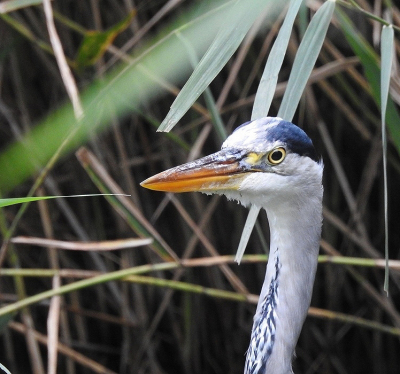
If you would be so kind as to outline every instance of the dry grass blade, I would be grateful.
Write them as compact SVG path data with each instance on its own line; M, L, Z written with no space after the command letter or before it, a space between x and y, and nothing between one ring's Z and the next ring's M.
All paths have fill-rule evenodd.
M86 279L103 274L98 271L67 269L8 269L4 268L0 270L0 276L8 276L12 277L16 276L27 277L50 277L59 276L63 278L77 278ZM327 263L339 265L348 265L369 268L380 268L384 270L386 259L377 259L354 257L349 257L340 255L336 255L328 248L329 244L325 241L321 241L321 247L327 248L327 252L332 253L331 255L319 255L319 263ZM222 256L183 259L181 264L172 264L168 265L168 269L175 269L181 266L186 267L204 267L217 266L221 264L235 264L235 257L231 255L224 255ZM244 255L242 259L242 264L248 264L265 263L268 259L268 255ZM400 270L400 260L389 260L389 268L396 271ZM154 270L150 268L145 271L146 272ZM164 265L160 265L163 269ZM156 266L155 271L158 270Z
M143 239L123 239L93 242L81 242L63 241L43 238L25 237L16 237L11 239L11 242L15 244L24 244L45 247L52 247L65 250L86 251L111 251L148 245L152 243L153 239L149 238Z
M325 319L330 319L354 325L365 328L379 331L383 332L397 336L400 336L400 329L385 325L384 325L358 317L356 317L337 312L310 307L309 311L309 315L315 317Z
M110 196L109 195L109 200L119 214L127 221L138 234L140 236L151 236L155 239L151 246L160 257L167 261L173 260L179 262L179 259L174 252L157 232L145 218L140 211L136 208L132 202L123 196L123 192L120 188L110 176L98 160L92 153L82 147L77 153L77 157L94 182L100 190L109 192L110 191L114 192L120 196L116 199Z
M170 263L151 266L138 267L137 269L127 269L110 274L100 275L95 277L97 281L108 279L121 279L130 282L149 284L161 287L167 287L177 289L183 291L203 294L208 296L233 300L238 301L246 301L257 304L258 295L247 295L239 294L235 292L204 288L206 287L181 282L143 276L138 275L161 269L171 269L179 265ZM379 324L375 324L360 318L356 318L340 313L314 308L310 308L310 315L325 318L333 319L369 328L376 329L392 334L399 335L400 333L399 329L385 327ZM221 256L219 257L206 259L202 258L186 260L182 261L182 265L189 267L205 266L207 267L229 262L233 263L234 259L233 256ZM374 266L379 263L366 259L350 259L321 256L322 260L328 259L328 262L339 264L357 264L370 266ZM60 289L50 291L45 295L39 295L35 297L36 301L45 297L49 297L48 294L58 295L70 292L83 283L94 285L93 278L87 280L79 281L74 285L64 286ZM249 262L265 260L265 256L245 256L244 262ZM399 261L394 261L395 266L399 267Z
M73 106L76 119L79 121L82 117L84 113L81 101L79 97L79 92L63 51L63 48L55 27L52 8L50 0L43 0L43 4L46 20L51 42L54 52L55 57L56 57L63 81Z
M161 287L166 287L187 292L203 294L212 297L220 298L243 302L247 301L256 305L258 297L257 295L244 295L229 291L219 290L206 288L202 286L175 281L137 275L126 275L122 278L126 281L145 284ZM315 317L331 319L348 323L361 326L366 328L375 329L389 334L400 335L400 329L396 328L391 328L387 326L369 321L362 318L354 317L341 313L315 308L310 308L309 314ZM223 263L227 261L227 256L223 256L223 257L205 260L205 259L185 260L185 266L207 266L214 265L218 263ZM143 271L138 269L138 275L151 269L149 268ZM229 261L233 262L233 257L229 255ZM255 256L250 256L249 259L255 258ZM157 265L153 268L156 269Z
M193 221L183 207L176 198L172 194L171 199L172 201L184 219L193 230L199 238L211 256L218 256L219 254L202 232ZM245 294L249 292L242 282L232 270L226 265L222 264L220 267L222 272L223 272L234 289L238 292Z
M51 300L47 322L48 340L47 346L48 354L48 361L47 374L57 374L57 347L59 339L58 337L59 331L60 318L61 296L54 296ZM61 286L60 277L56 275L53 279L53 288L56 289Z
M242 302L247 301L256 305L258 300L258 295L242 295L234 292L211 289L201 286L175 281L163 280L146 276L134 275L126 278L127 281L142 284L150 284L155 286L172 288L181 291L202 294L207 296ZM309 316L338 321L365 328L379 331L396 336L400 336L400 328L395 328L358 317L318 308L310 307L309 312Z
M58 342L57 348L58 352L72 359L83 366L91 370L95 373L104 374L116 374L116 372L108 369L94 360L90 359L77 351L70 348L63 344ZM10 322L10 328L22 334L27 334L28 330L24 324L16 322ZM46 345L48 341L48 337L36 331L33 331L33 336L41 345Z
M145 265L113 272L96 276L92 278L81 280L70 284L64 285L56 289L49 290L30 297L26 297L12 304L0 308L0 316L4 316L24 308L29 305L36 303L54 296L66 294L71 292L114 280L120 279L133 274L140 274L152 271L159 271L177 268L180 265L174 262L170 262L168 263L164 263L153 265Z

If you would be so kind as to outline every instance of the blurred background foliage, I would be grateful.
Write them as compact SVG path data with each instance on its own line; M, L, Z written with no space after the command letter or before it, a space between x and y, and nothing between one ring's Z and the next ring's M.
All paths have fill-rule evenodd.
M225 135L251 117L254 98L264 66L285 14L286 1L269 0L236 52L171 133L156 133L177 94L221 28L233 20L228 15L235 1L209 0L123 0L52 1L54 21L66 59L76 81L84 116L70 103L48 33L49 22L40 1L22 0L0 2L0 197L25 197L36 183L35 195L71 195L95 193L124 193L132 196L59 199L33 203L21 214L17 205L1 209L0 224L3 239L0 254L0 361L14 373L242 373L256 301L264 276L268 237L266 213L261 214L248 246L246 259L240 267L232 263L248 210L222 198L191 194L176 196L142 190L138 183L156 172L218 150ZM325 209L321 253L311 310L298 344L294 368L296 373L400 373L400 280L398 263L393 262L389 297L383 292L384 220L382 155L379 100L380 35L383 22L373 21L371 15L400 26L400 12L395 3L361 0L338 2L327 36L293 121L309 134L324 160ZM388 111L389 241L390 259L399 259L400 164L399 160L400 138L398 108L400 101L400 82L397 60L400 50L397 28ZM297 50L308 23L324 1L309 1L301 8L292 33L269 114L277 115ZM153 243L131 249L137 236L153 238ZM183 268L178 266L179 259L185 259Z

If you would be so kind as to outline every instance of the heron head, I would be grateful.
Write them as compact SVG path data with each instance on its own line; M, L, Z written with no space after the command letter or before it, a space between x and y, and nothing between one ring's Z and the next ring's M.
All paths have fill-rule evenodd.
M245 123L238 127L224 142L220 151L197 160L167 170L147 179L140 184L144 187L155 190L170 192L183 192L196 191L223 194L230 198L236 199L245 205L252 204L262 206L267 201L271 201L278 198L283 199L302 193L312 193L316 187L321 186L322 172L322 163L317 155L311 140L303 130L291 123L276 117L265 117L260 119Z

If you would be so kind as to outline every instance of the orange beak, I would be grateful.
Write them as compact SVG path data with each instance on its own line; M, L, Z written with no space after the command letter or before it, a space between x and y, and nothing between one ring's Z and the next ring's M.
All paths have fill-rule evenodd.
M142 182L140 186L153 190L169 192L188 192L193 191L210 192L224 190L237 190L247 173L251 171L248 164L245 162L246 154L243 150L231 149L225 149L218 152L200 159L167 170L151 177Z

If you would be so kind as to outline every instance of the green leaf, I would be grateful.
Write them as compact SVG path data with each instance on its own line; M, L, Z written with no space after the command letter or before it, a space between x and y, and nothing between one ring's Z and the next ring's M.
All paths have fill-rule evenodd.
M103 55L107 49L113 42L116 37L127 28L136 14L136 10L132 10L128 16L111 28L105 31L87 31L81 44L75 62L78 69L95 64Z
M283 99L278 113L278 117L291 121L294 115L303 92L321 49L335 8L335 1L329 0L321 6L312 19L304 35L296 55Z
M292 0L285 18L270 53L260 82L256 94L251 117L252 120L266 116L267 116L269 111L276 88L278 77L286 52L291 33L293 28L293 24L303 0Z
M226 139L227 135L222 119L217 107L213 96L210 88L208 86L204 92L204 99L208 110L210 114L211 119L215 129L222 143ZM177 36L182 42L190 59L193 68L194 70L199 61L196 53L189 41L179 32L177 32Z
M354 52L359 58L363 66L366 77L371 87L371 94L379 108L381 104L380 75L379 58L374 50L354 26L348 17L340 10L336 9L335 15L344 34L347 40ZM387 104L386 119L387 128L394 143L397 149L398 153L400 153L400 129L399 125L400 121L400 117L395 105L389 96Z
M385 230L385 257L386 261L385 272L384 291L389 292L389 263L388 224L388 194L387 171L387 142L385 121L389 91L393 57L394 43L394 31L392 26L383 26L381 37L381 112L382 132L383 154L384 187L384 208Z
M284 59L295 19L303 0L292 0L282 25L270 53L260 82L256 94L251 117L252 120L263 117L268 115L275 91L278 79L278 75ZM239 265L244 253L254 226L256 222L260 209L252 204L241 236L235 260Z
M390 81L392 65L393 56L394 36L394 31L392 26L383 26L381 37L381 103L382 123L385 123L385 115L387 107L387 103L390 85Z
M104 196L117 196L114 194L85 194L84 195L80 195L58 196L50 196L32 197L10 198L0 199L0 207L3 207L18 204L29 202L59 198L72 198L83 197ZM129 196L127 195L122 195L125 196Z
M264 10L268 5L273 10L273 5L277 6L279 2L270 0L254 0L250 2L247 0L237 0L223 17L230 22L223 22L221 27L215 39L186 83L173 103L168 114L157 131L170 131L188 110L191 106L209 85L215 77L222 69L238 47L255 20ZM286 4L287 0L280 2Z
M278 117L291 121L293 117L309 77L311 73L322 46L328 28L331 20L335 5L334 1L328 0L316 13L310 23L300 45L292 68L287 87L280 109L278 113ZM302 2L298 0L293 0L291 3L283 24L269 56L255 99L252 115L252 120L267 115L271 104L276 87L278 76L286 51L294 21ZM252 205L241 237L235 261L239 263L244 252L259 212L259 208Z

